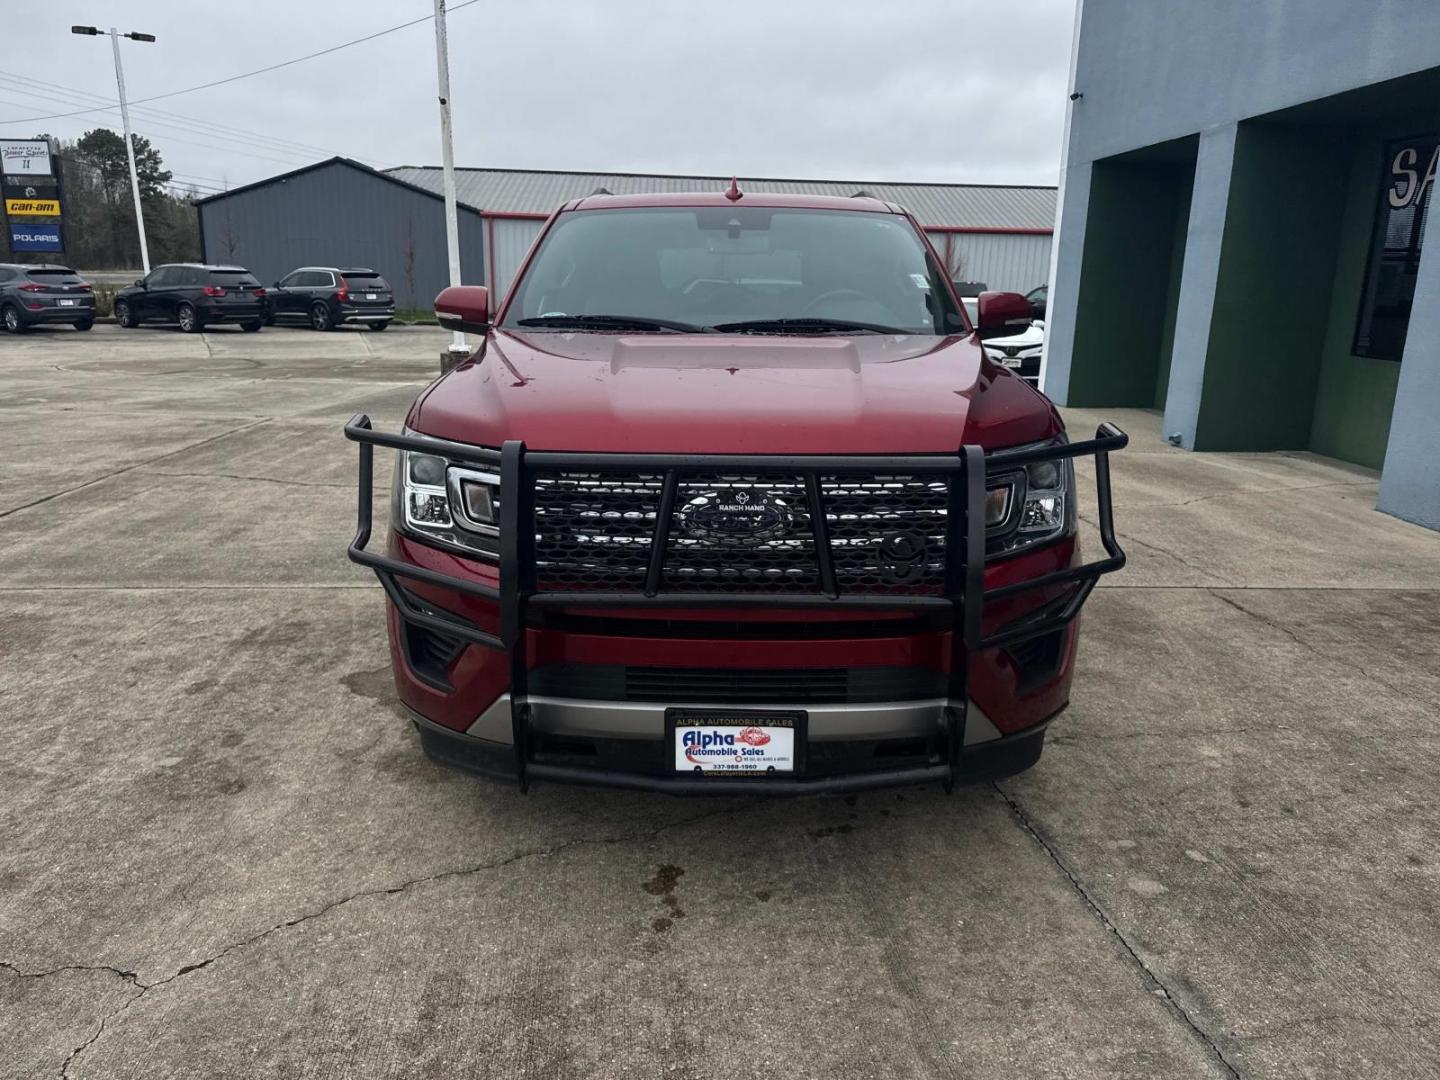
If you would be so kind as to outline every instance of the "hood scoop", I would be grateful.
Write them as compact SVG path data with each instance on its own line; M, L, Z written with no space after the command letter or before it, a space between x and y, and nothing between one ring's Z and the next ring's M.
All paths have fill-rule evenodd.
M611 355L611 374L617 374L628 369L717 370L735 371L755 369L822 370L860 372L860 354L853 341L843 338L798 337L790 339L773 337L755 338L732 334L714 337L637 336L616 338Z

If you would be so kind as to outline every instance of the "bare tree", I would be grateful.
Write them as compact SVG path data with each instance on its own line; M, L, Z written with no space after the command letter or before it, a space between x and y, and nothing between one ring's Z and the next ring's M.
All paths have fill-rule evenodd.
M233 228L230 211L229 200L226 200L224 221L221 232L220 239L226 262L234 264L239 247L239 238Z
M406 309L412 311L416 310L415 301L415 269L417 250L413 217L406 219L402 251L402 272L406 287Z

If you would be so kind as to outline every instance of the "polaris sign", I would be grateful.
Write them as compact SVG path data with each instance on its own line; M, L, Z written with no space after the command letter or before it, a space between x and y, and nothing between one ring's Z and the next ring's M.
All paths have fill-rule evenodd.
M64 251L60 223L39 223L33 224L12 222L10 226L10 244L12 252L60 252Z

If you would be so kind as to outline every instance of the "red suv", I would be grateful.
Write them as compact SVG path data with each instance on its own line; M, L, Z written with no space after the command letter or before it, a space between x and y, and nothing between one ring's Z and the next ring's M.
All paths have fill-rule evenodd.
M973 328L924 234L904 209L875 200L749 194L585 197L553 214L492 320L484 287L447 288L435 301L441 325L483 335L474 355L421 392L399 434L378 433L362 414L345 429L360 446L359 528L349 557L374 569L384 587L395 684L432 759L481 773L682 793L835 791L1017 772L1040 758L1046 725L1068 704L1080 608L1099 576L1124 565L1112 528L1107 454L1128 440L1108 423L1090 441L1069 442L1055 407L1016 375L984 359L979 338L1015 332L1030 312L1018 294L983 293ZM1095 457L1097 523L1107 557L1085 565L1078 550L1074 457ZM373 447L398 450L387 553L370 551Z

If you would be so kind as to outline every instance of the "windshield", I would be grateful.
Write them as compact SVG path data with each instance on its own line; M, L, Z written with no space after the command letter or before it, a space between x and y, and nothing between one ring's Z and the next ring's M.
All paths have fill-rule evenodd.
M964 330L942 273L905 217L888 213L754 207L705 207L578 211L562 214L548 233L518 287L503 325L528 329L699 330L726 332L886 332L937 336Z

